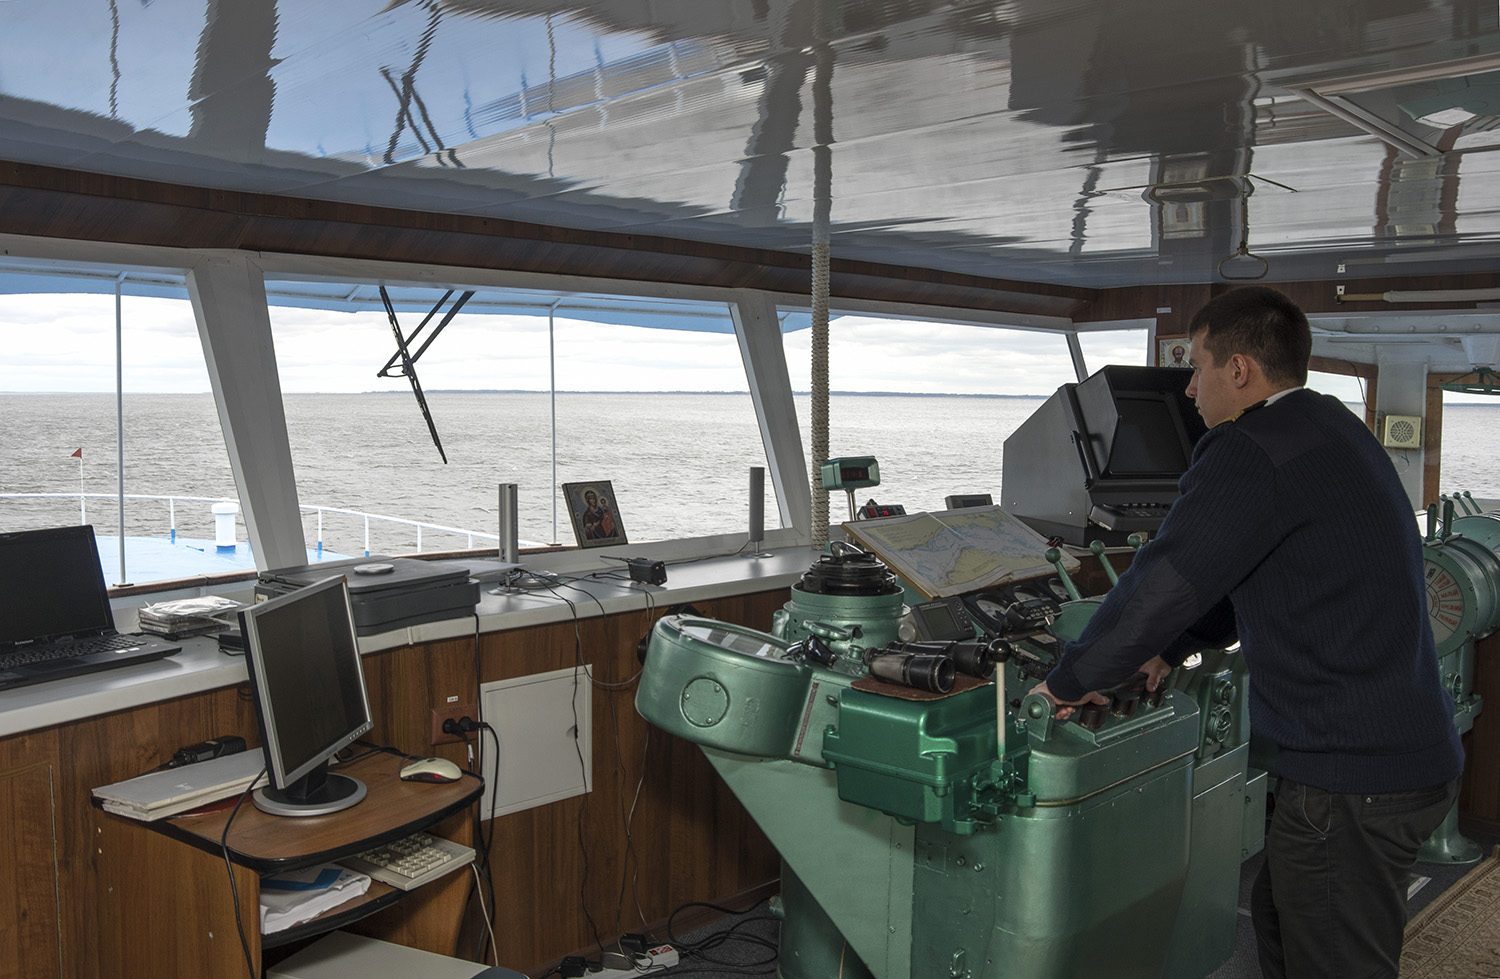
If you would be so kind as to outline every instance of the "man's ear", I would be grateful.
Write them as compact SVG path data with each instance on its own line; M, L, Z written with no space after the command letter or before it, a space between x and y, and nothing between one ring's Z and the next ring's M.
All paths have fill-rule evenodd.
M1237 353L1231 356L1229 363L1231 370L1231 378L1237 388L1242 388L1249 384L1253 373L1257 368L1254 362L1242 354Z

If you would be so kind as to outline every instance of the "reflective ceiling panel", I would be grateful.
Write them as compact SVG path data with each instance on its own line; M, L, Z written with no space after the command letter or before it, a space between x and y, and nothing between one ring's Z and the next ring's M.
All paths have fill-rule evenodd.
M1500 31L1495 0L1271 0L1253 5L1215 0L596 0L587 4L525 0L0 0L0 159L176 183L808 252L817 148L831 146L834 256L1004 277L1095 286L1215 280L1219 263L1243 243L1273 264L1274 279L1326 277L1349 256L1406 259L1426 249L1494 248L1500 224Z

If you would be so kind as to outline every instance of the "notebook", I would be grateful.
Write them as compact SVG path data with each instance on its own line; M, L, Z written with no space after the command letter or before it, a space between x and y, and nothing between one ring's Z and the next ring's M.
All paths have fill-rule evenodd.
M92 525L0 533L0 690L153 660L180 651L181 647L144 634L119 634L115 629Z

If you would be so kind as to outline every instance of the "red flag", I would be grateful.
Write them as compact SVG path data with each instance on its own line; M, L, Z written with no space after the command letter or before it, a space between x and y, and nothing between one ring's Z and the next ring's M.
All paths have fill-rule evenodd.
M71 454L71 457L82 459L82 449L81 447Z

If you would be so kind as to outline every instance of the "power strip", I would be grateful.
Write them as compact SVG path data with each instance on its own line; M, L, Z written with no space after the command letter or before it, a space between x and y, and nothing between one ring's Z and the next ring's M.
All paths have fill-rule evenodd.
M588 971L583 979L635 979L668 969L678 964L679 958L677 951L671 945L663 944L647 948L640 969L603 969L599 971Z

